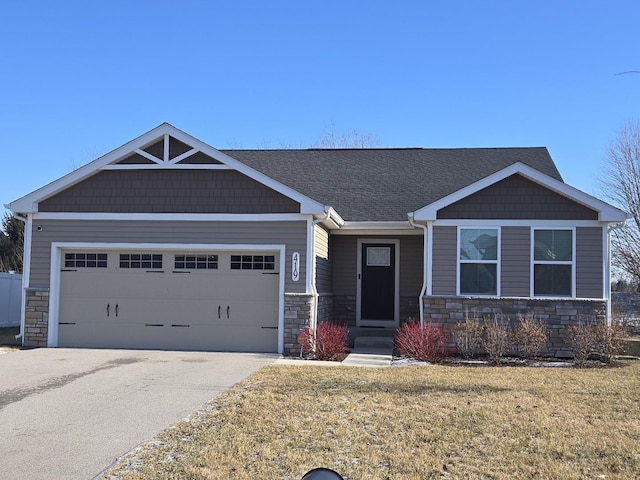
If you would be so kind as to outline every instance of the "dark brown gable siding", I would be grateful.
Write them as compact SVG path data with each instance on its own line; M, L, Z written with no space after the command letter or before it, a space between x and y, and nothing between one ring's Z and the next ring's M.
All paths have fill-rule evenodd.
M39 203L39 212L97 212L122 213L299 213L298 203L240 173L230 170L117 170L103 171Z
M571 200L521 176L516 174L473 194L438 211L437 219L523 219L546 220L598 220L597 212Z

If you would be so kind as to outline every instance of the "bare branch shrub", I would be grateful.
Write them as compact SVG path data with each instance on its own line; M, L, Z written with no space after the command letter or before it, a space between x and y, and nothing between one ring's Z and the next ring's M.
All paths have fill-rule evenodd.
M527 312L525 315L520 317L514 333L514 339L516 346L524 358L530 359L538 355L546 345L548 338L548 334L547 329L544 323L540 318L536 319L534 312Z
M610 363L616 355L620 354L624 351L625 345L625 341L628 335L628 329L624 323L614 320L609 327L606 323L602 322L594 326L594 338L595 342L594 349L600 356L603 362Z
M489 357L489 361L494 364L498 364L501 358L507 350L509 345L509 334L508 321L500 315L495 314L485 321L483 339L483 347Z
M585 323L580 323L568 327L568 341L574 355L574 359L576 366L581 367L585 366L589 354L594 350L596 343L595 326Z
M458 321L453 333L453 337L458 351L463 358L471 358L475 357L481 352L482 346L482 326L475 312L471 318L467 312L463 321Z

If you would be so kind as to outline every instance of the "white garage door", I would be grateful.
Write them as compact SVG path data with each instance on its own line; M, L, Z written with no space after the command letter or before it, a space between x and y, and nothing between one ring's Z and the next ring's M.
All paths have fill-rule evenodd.
M278 293L279 289L278 254L268 252L236 252L220 251L198 252L132 250L128 251L63 251L60 286L58 345L63 347L117 348L276 352L278 344Z

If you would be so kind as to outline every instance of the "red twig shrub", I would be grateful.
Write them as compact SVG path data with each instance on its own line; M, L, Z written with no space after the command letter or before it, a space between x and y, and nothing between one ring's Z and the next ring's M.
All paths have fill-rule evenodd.
M394 347L397 353L421 361L436 361L442 359L445 355L446 351L445 347L449 339L449 333L441 326L430 323L425 324L422 328L419 322L412 320L404 324L396 330L396 334L394 338Z
M321 360L342 361L347 351L348 334L346 326L337 324L332 322L324 322L317 325L315 337L313 331L310 327L305 328L298 336L297 340L301 347L301 355L312 353L317 359Z
M321 360L341 361L347 351L348 334L346 326L330 322L322 322L317 326L316 333L316 348L315 353L317 358Z

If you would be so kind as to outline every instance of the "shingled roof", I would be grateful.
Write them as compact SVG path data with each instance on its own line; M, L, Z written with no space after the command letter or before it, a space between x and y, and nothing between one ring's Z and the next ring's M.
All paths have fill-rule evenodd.
M295 150L222 150L222 152L323 204L331 206L347 221L402 221L407 219L407 213L417 210L452 193L517 162L525 164L555 179L563 181L546 148L542 147L523 148L403 149L317 149Z

